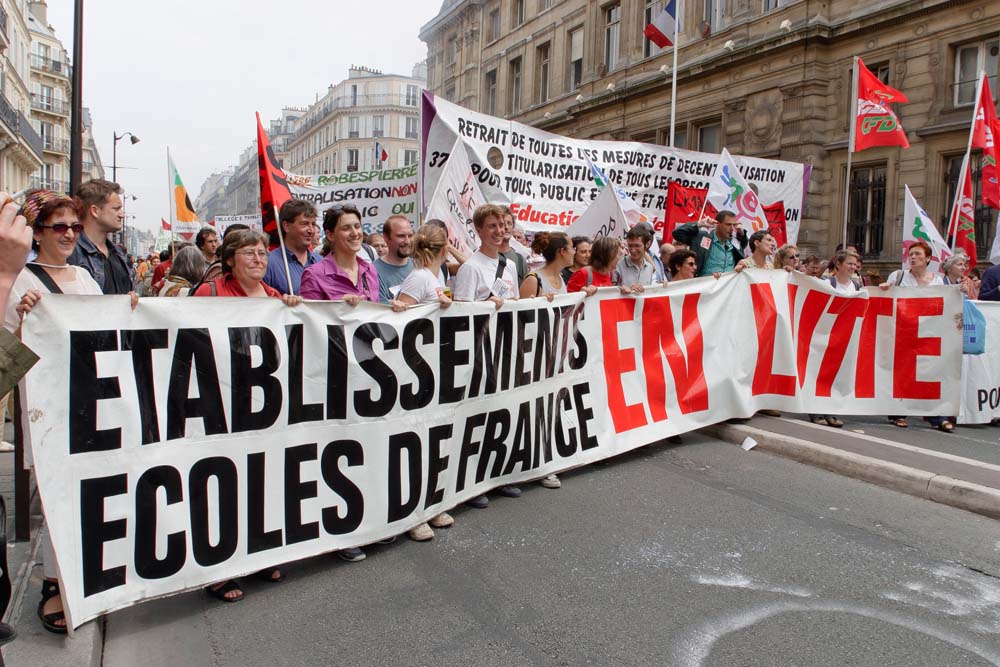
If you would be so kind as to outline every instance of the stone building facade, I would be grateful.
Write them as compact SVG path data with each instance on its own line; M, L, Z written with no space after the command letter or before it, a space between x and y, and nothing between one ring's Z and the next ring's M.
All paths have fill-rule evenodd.
M987 71L996 100L1000 3L983 0L877 0L865 3L841 0L677 0L681 13L675 146L710 152L721 151L806 163L813 165L799 241L805 253L830 254L841 238L845 183L850 182L849 240L861 247L867 266L889 268L898 262L902 237L903 187L905 183L936 220L947 219L970 126L975 83L979 68ZM428 46L428 88L436 94L474 110L523 122L555 133L583 139L633 140L666 145L669 140L671 51L659 50L643 36L644 25L664 7L661 0L446 0L437 15L421 28L420 37ZM910 103L896 107L911 148L874 148L855 154L849 180L846 173L852 57L859 54L873 72L908 96ZM996 211L977 209L979 255L984 259L995 232Z
M23 0L0 0L0 81L0 189L9 193L16 193L31 186L32 177L36 176L43 162L43 141L29 119L32 111L32 100L29 86L31 66L31 38L28 25L28 3Z
M70 120L72 108L71 73L68 53L48 22L47 6L44 1L28 2L29 13L26 17L31 41L30 66L31 112L33 126L40 136L43 144L43 163L32 180L32 186L62 192L69 192L70 168Z
M410 76L383 73L367 67L352 66L347 79L329 86L327 93L313 104L297 122L297 129L286 145L288 156L285 168L294 173L306 175L326 174L394 168L416 163L419 142L419 111L420 93L426 84L423 65L418 63ZM374 151L376 140L385 151L387 159L383 161Z

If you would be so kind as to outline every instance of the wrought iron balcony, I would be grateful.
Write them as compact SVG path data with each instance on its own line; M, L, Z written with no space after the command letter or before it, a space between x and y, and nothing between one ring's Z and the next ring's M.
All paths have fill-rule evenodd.
M70 110L70 105L65 101L51 97L45 96L38 94L32 94L32 99L31 104L32 108L38 110L58 115L69 116Z
M32 68L64 78L71 78L71 65L67 63L35 54L30 55L30 63Z
M35 175L37 176L32 176L29 182L31 188L36 189L43 189L55 192L68 192L69 188L69 181L46 178Z
M43 146L45 151L59 153L68 155L70 152L70 141L63 139L54 139L45 137L43 138L44 144Z

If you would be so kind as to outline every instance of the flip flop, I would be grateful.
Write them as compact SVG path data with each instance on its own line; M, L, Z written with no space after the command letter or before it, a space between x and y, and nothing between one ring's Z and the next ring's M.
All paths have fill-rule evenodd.
M213 586L209 586L204 589L208 595L226 603L233 603L241 601L244 596L243 592L236 579L227 581L218 588L213 588ZM240 595L234 598L227 598L226 594L233 591L239 591Z

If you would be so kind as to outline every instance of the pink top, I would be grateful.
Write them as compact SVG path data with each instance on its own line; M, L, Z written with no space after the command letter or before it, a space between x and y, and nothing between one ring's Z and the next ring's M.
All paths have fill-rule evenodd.
M357 295L368 301L378 302L379 286L377 271L373 263L358 257L358 284L352 283L345 272L337 265L332 252L321 261L306 268L302 277L300 295L307 300L340 300L347 295Z

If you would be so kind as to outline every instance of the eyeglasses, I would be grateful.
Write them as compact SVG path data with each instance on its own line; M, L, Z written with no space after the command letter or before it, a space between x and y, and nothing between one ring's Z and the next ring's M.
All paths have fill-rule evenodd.
M64 223L56 223L52 225L39 225L43 229L51 229L57 234L61 235L66 233L71 228L75 234L83 233L84 227L82 223L77 222L72 224Z
M798 260L800 256L798 255L789 255L789 258L794 260Z
M360 212L354 205L350 204L335 204L329 209L337 213L345 212L350 213L354 213L360 217Z
M264 250L255 251L253 250L246 251L238 251L233 254L240 255L251 258L267 259L268 255L268 251Z

